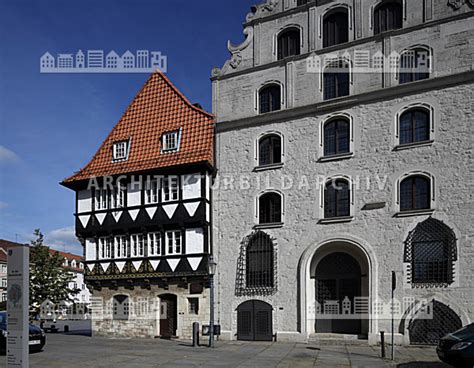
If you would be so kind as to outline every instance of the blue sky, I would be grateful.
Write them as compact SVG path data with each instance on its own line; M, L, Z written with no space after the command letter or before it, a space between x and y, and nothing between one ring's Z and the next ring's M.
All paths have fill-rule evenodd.
M74 193L58 184L61 180L86 164L146 80L147 74L39 74L39 57L47 51L54 55L61 53L74 53L78 50L114 50L121 54L128 49L134 52L141 49L163 52L168 58L168 75L178 88L193 102L200 102L209 112L211 108L211 86L209 78L212 67L222 66L228 56L226 45L228 38L235 43L243 41L242 24L247 13L256 0L223 1L215 0L196 1L184 0L2 0L0 7L0 129L0 238L23 242L30 242L34 228L41 228L48 244L59 250L82 252L74 236Z

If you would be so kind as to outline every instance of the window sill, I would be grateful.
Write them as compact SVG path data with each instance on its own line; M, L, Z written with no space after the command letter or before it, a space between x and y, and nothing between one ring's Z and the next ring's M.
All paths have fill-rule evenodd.
M280 228L284 226L284 223L282 222L278 223L274 223L262 224L258 224L253 226L254 229L265 229Z
M254 167L253 171L256 172L264 171L269 170L274 170L282 168L284 164L282 163L278 163L274 164L258 166Z
M397 213L396 213L394 217L400 217L398 218L406 217L417 216L421 216L430 215L434 213L434 209L426 209L424 210L419 210L401 211Z
M342 223L347 222L351 222L354 218L354 216L344 216L346 217L341 217L320 219L318 222L320 224Z
M318 160L318 162L324 162L341 160L345 159L349 159L353 157L354 155L352 152L350 153L339 154L333 155L320 157Z
M433 145L434 141L435 140L430 140L428 141L424 141L411 143L405 144L401 144L393 148L393 151L399 151L403 150L408 149L419 147L424 147Z

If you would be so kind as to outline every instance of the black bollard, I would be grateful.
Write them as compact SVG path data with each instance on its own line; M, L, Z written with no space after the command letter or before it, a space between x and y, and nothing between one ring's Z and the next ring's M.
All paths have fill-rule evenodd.
M386 357L385 346L385 342L384 331L380 331L381 343L381 357L384 358Z
M66 325L64 327L64 333L69 333L69 327L70 326Z
M192 333L193 339L193 347L198 347L199 345L199 324L198 322L194 322L193 325L193 335Z

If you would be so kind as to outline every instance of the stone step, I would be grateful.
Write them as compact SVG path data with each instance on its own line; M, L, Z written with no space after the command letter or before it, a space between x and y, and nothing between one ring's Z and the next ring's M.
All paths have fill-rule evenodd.
M357 335L337 334L325 333L320 333L316 334L309 335L308 343L312 345L331 346L329 345L336 346L354 345L361 346L368 346L368 340L361 338Z

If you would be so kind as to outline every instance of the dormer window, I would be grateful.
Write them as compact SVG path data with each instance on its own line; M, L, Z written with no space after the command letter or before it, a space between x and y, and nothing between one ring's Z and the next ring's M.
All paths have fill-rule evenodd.
M116 161L122 161L127 160L128 156L129 148L129 141L118 141L120 142L115 142L113 145L113 160Z
M172 132L168 132L163 134L162 139L162 152L168 152L177 151L179 147L179 131L174 131Z

